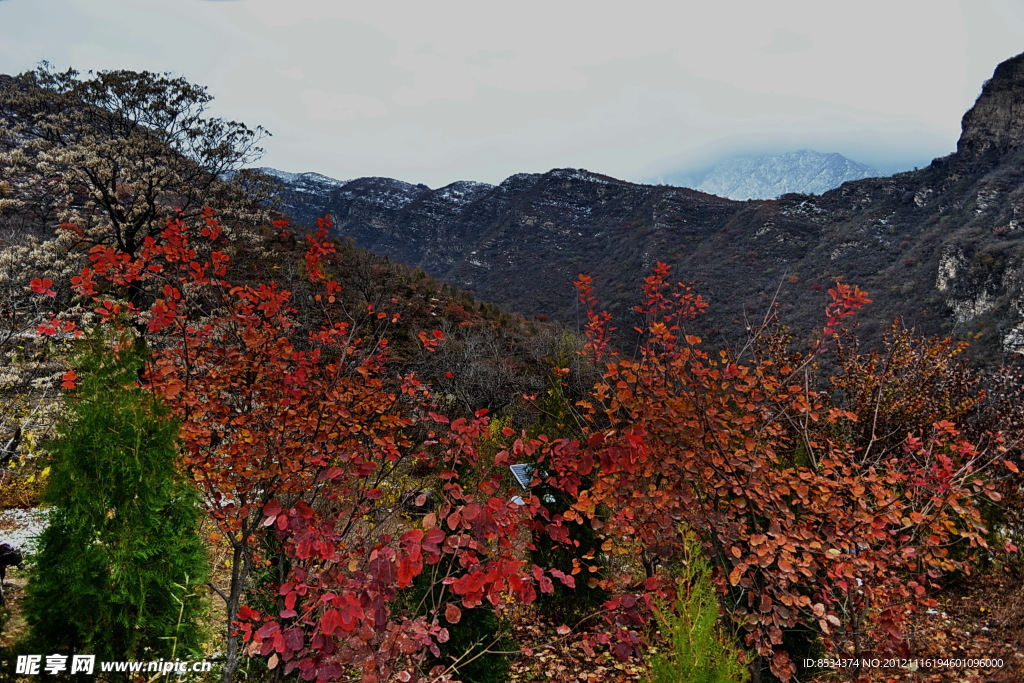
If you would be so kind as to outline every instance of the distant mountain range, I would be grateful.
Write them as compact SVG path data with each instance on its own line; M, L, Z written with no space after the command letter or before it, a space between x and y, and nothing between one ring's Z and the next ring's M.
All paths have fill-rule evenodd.
M733 343L777 301L782 320L805 332L820 324L828 286L837 279L863 286L875 301L860 317L865 335L877 334L897 317L926 334L951 333L973 342L974 352L994 358L1002 352L1024 353L1024 107L1024 58L1024 54L1001 64L964 120L957 151L920 170L850 181L821 195L789 193L773 200L738 202L691 189L630 183L579 169L558 169L542 174L518 174L496 186L462 181L437 190L385 178L362 178L343 183L302 175L291 178L278 174L282 204L296 220L308 223L317 215L334 215L337 234L395 260L421 267L430 275L475 292L478 297L528 315L545 314L575 325L579 318L572 282L581 271L594 275L598 292L627 330L641 281L657 260L672 264L677 279L690 282L712 302L702 331ZM870 176L874 174L840 156L800 152L790 160L806 177L839 182L814 162L823 158L834 168Z

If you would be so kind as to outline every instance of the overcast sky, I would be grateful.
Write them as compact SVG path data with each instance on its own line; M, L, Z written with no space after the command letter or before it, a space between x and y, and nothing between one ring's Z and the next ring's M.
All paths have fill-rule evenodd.
M45 59L62 68L172 71L211 88L216 115L266 127L272 132L262 164L289 171L316 171L344 179L378 174L437 187L461 178L495 183L514 173L577 166L628 180L662 177L727 154L810 148L839 153L890 172L922 165L955 149L961 119L998 63L1024 50L1024 4L1016 0L773 0L693 1L519 0L515 2L397 0L361 3L327 0L0 0L0 72L18 73Z

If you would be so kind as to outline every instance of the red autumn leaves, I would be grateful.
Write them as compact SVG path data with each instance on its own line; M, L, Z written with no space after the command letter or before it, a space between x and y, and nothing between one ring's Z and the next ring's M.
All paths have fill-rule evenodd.
M174 220L135 257L97 246L72 288L91 299L103 320L141 323L158 341L147 380L182 420L183 464L199 485L220 531L247 564L265 562L258 534L272 533L291 569L275 592L281 608L262 612L242 605L230 616L254 653L309 679L324 680L357 668L367 683L414 670L423 651L436 651L469 608L531 602L559 582L572 587L586 567L578 564L570 574L531 565L522 558L522 534L539 527L556 541L572 544L573 526L585 521L605 536L602 552L642 559L647 576L619 575L603 580L614 593L601 641L625 653L636 646L653 597L666 595L687 531L697 532L718 568L715 583L737 631L785 679L795 670L782 644L785 629L812 628L838 648L856 632L873 652L900 651L905 611L928 603L922 596L942 572L965 566L948 549L984 544L977 499L999 495L976 474L998 453L998 439L983 447L965 438L950 419L922 425L894 448L853 438L862 415L812 388L811 365L822 346L802 355L770 341L754 359L709 352L685 326L708 307L698 294L669 282L670 269L661 263L645 281L639 313L644 341L635 357L615 352L610 314L598 310L591 279L582 276L576 286L588 313L584 353L605 369L591 395L577 406L583 435L579 440L521 439L492 458L497 468L525 458L541 461L545 482L566 493L573 504L563 515L549 515L535 496L523 507L499 496L494 479L462 480L482 463L480 444L488 436L486 415L453 419L440 415L416 375L396 376L389 368L385 339L360 339L349 321L335 321L340 286L330 273L333 249L324 224L307 238L302 268L322 316L312 329L302 328L292 292L275 283L231 283L229 256L215 247L224 234L211 212L198 231ZM438 472L438 506L419 522L385 530L372 521L412 464L427 459ZM440 568L449 599L424 615L395 611L395 599L422 575ZM870 300L863 291L837 282L826 310L823 341L839 334L843 321ZM843 381L853 388L875 377L850 365ZM74 325L55 318L39 327L42 334L74 331ZM445 335L436 330L417 334L426 350L437 349ZM36 277L29 286L37 295L56 296L52 281ZM149 293L128 302L110 294L117 287ZM931 357L940 371L950 359L936 351ZM72 369L61 379L71 389L79 379ZM373 310L369 313L396 321L397 313Z

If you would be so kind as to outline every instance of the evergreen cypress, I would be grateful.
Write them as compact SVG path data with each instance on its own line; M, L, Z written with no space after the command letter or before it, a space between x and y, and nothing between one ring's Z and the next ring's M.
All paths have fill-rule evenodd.
M67 393L67 410L47 448L51 456L50 472L44 496L50 525L42 534L24 603L29 632L27 647L36 652L96 654L98 660L179 658L198 653L201 637L197 622L204 600L199 597L208 575L208 564L198 531L201 509L197 493L176 468L178 425L169 418L167 408L135 382L144 359L135 341L123 339L111 349L96 335L86 343L75 361L82 383Z

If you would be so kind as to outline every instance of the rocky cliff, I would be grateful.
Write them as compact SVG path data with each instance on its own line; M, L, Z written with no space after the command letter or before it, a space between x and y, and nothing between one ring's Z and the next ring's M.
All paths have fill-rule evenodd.
M1024 53L1008 60L998 65L992 78L984 84L981 94L975 104L964 116L962 122L962 134L957 146L958 154L965 157L977 157L987 153L994 153L997 157L1024 144Z

